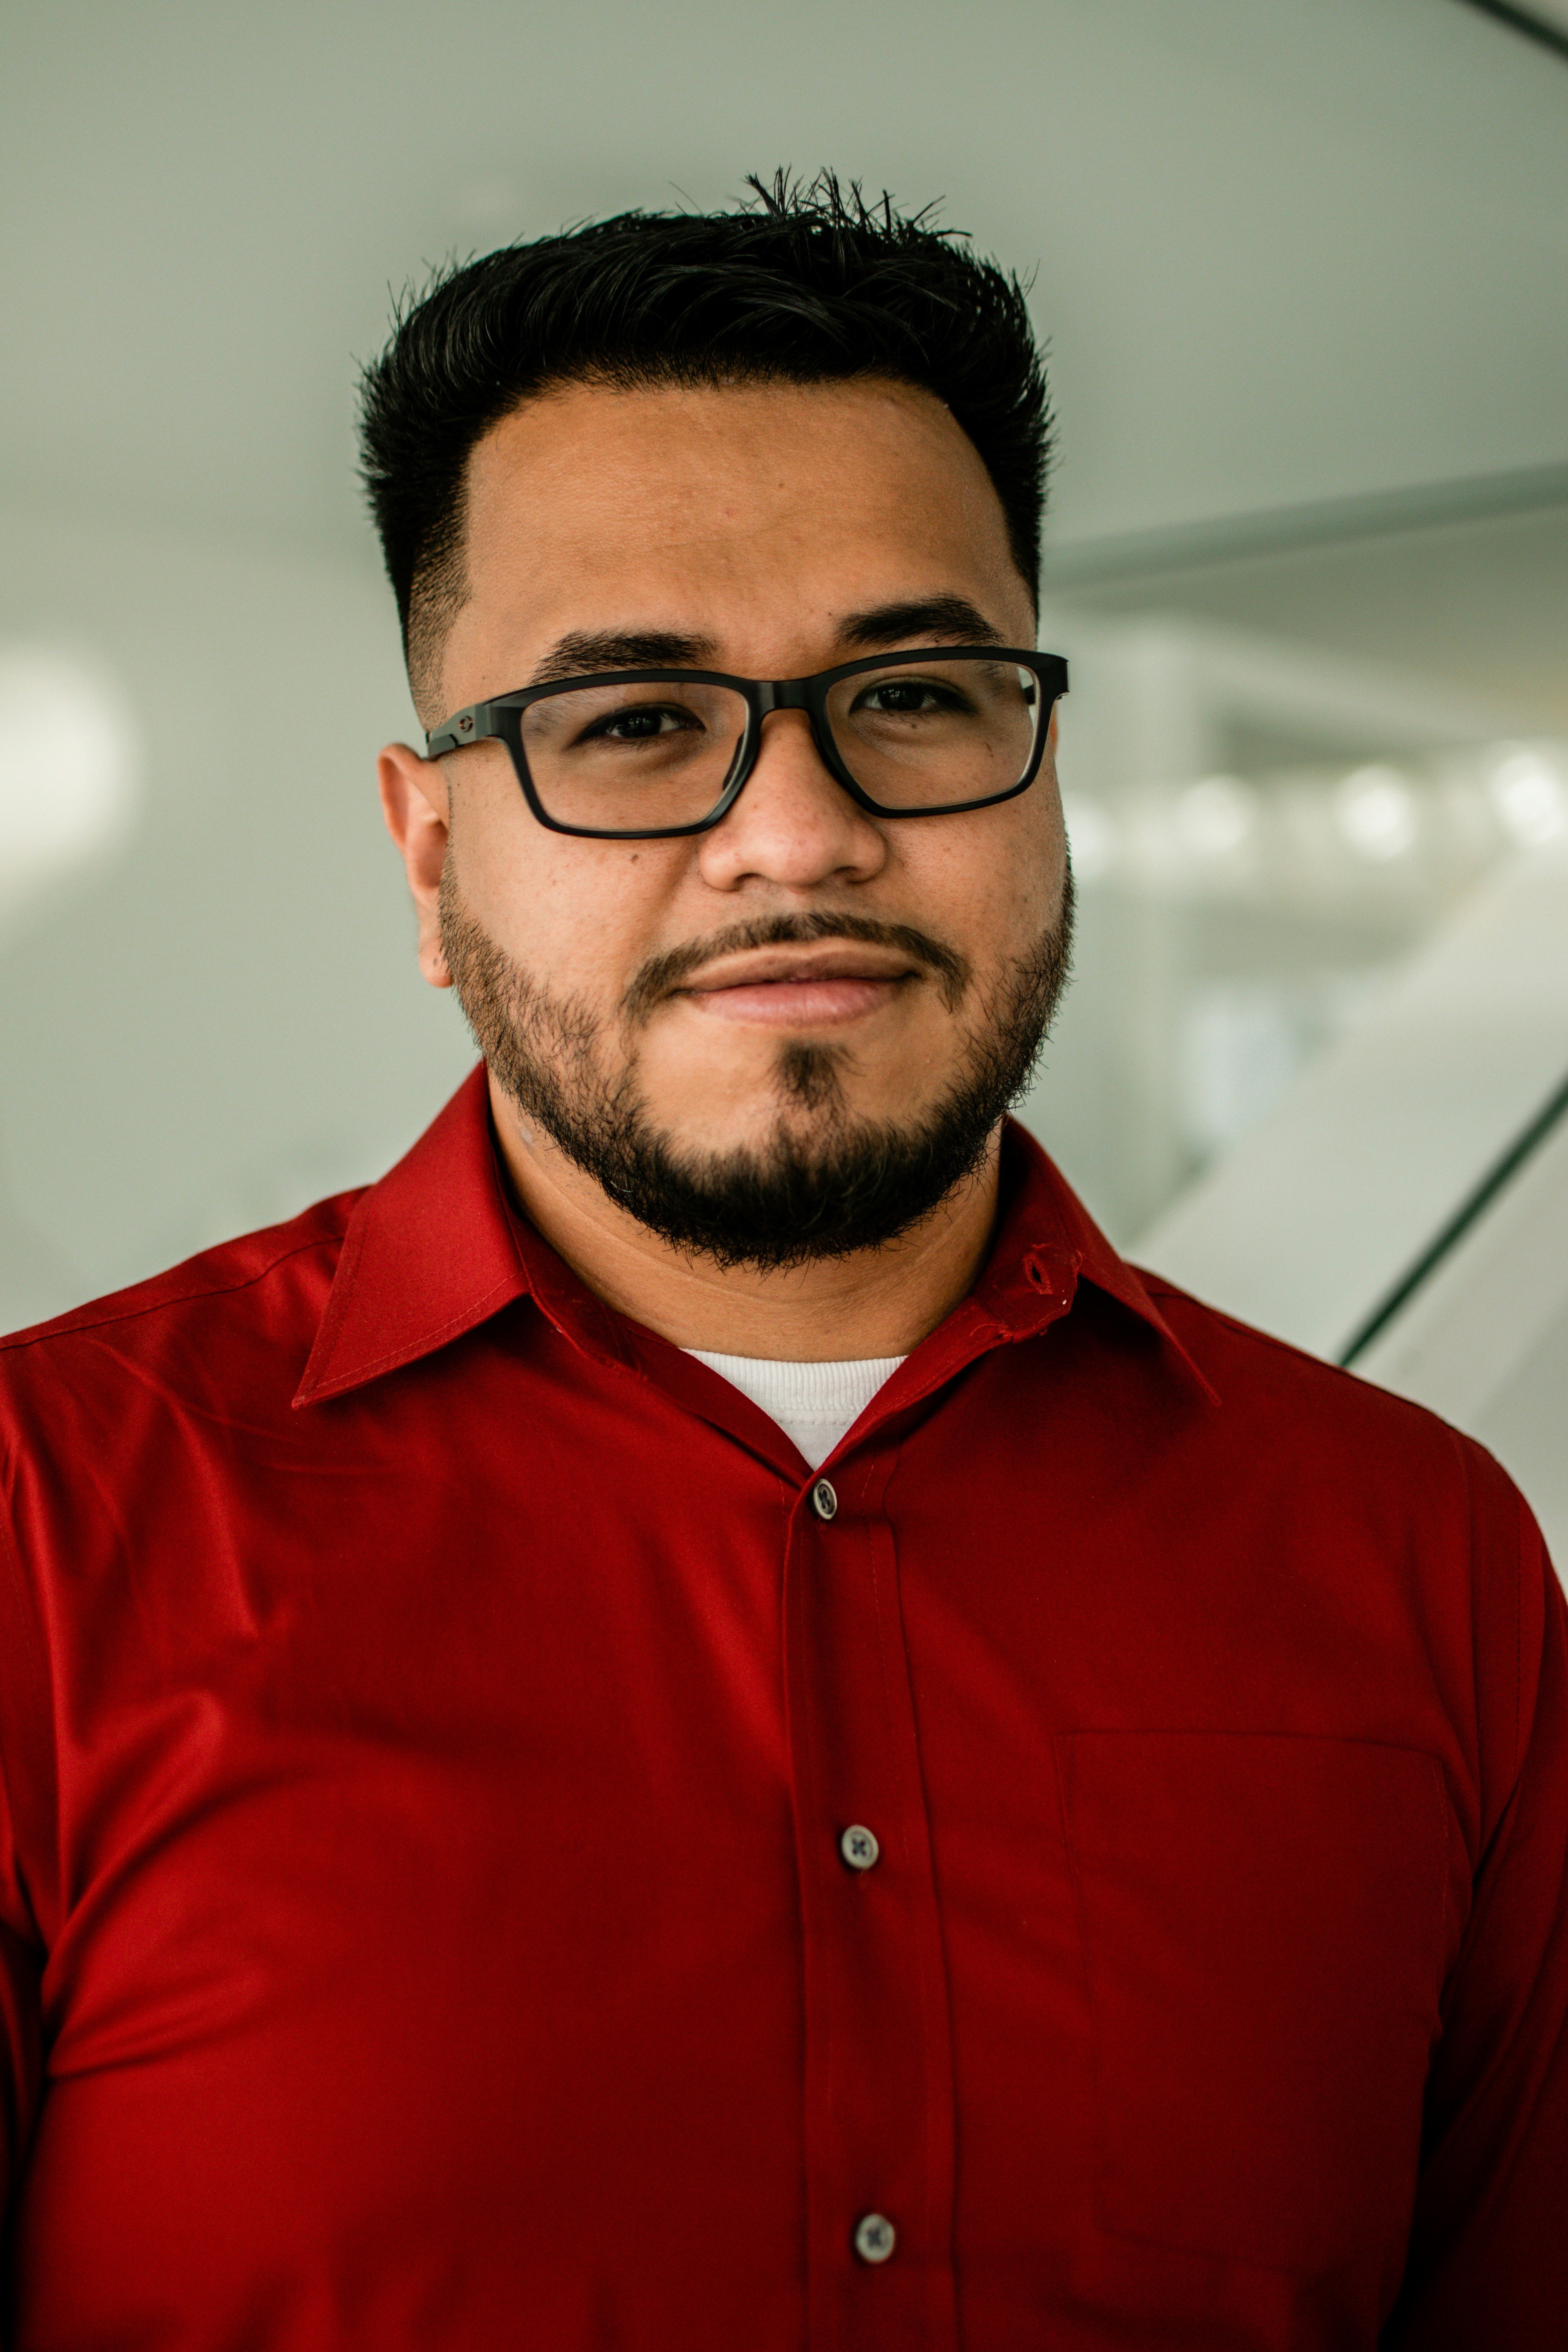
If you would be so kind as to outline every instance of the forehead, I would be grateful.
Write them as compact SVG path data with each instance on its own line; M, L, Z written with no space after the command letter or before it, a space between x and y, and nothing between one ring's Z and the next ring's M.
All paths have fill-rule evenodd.
M574 384L529 399L482 437L468 463L465 543L470 606L559 583L579 595L612 589L618 599L752 583L858 596L858 574L929 574L920 584L958 586L993 601L1027 595L1010 557L1002 507L977 452L942 402L911 385L861 378L847 383L625 390Z

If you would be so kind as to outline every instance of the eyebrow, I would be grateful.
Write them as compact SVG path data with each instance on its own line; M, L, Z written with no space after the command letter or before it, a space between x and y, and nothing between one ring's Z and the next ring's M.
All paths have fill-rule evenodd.
M712 666L719 651L713 640L698 634L659 629L569 631L544 653L530 683L540 686L571 677L632 670ZM1002 633L966 598L950 593L897 601L848 614L839 624L837 633L841 645L870 651L891 646L914 639L939 638L989 645L1004 643Z
M545 684L567 677L636 669L699 667L711 663L718 650L712 640L698 635L668 630L572 631L562 637L543 655L531 683Z
M941 637L996 646L1005 642L1002 633L967 598L950 593L929 597L899 601L848 615L838 625L841 642L870 650L890 646L910 638Z

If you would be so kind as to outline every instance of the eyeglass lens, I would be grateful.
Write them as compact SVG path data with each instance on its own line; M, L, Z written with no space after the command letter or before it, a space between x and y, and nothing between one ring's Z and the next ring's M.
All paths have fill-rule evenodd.
M542 807L556 823L590 831L649 831L699 824L723 796L745 744L750 712L743 698L731 688L679 678L637 684L606 684L553 694L528 706L522 713L522 745L531 781ZM839 759L867 797L889 812L923 813L1005 794L1022 780L1032 760L1041 698L1035 674L1012 663L933 658L838 679L827 697L827 722Z

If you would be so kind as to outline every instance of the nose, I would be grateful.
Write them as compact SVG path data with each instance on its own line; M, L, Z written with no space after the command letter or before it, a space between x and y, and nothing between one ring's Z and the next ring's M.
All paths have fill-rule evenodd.
M842 788L820 759L805 712L781 709L765 717L757 763L733 807L712 831L698 837L700 871L710 887L729 890L761 882L789 890L806 891L829 881L867 880L880 871L888 857L887 841L881 828Z

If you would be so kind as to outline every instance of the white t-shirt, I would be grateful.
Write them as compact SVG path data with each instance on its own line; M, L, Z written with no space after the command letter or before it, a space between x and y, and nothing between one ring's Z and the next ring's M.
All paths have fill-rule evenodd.
M814 1471L829 1455L879 1389L904 1360L903 1357L826 1362L780 1361L692 1349L689 1351L747 1395L785 1432Z

